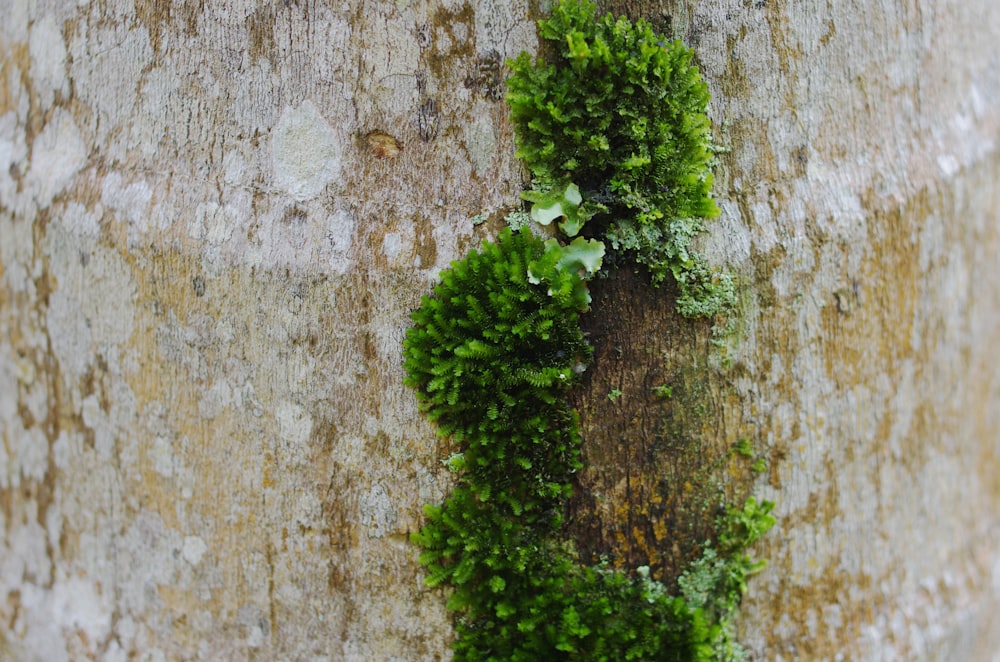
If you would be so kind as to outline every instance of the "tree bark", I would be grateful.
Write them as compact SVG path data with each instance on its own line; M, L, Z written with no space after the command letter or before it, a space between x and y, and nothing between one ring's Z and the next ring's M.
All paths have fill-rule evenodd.
M503 60L538 46L533 22L543 7L525 0L257 3L132 0L74 3L13 1L0 5L0 591L0 657L7 659L267 659L416 660L449 658L450 622L442 591L426 589L409 534L421 525L421 504L439 501L448 489L448 442L439 440L402 384L401 345L409 314L449 262L497 232L523 184L503 97ZM752 493L776 501L779 524L757 549L772 564L753 582L742 611L744 636L757 659L984 659L1000 646L1000 550L1000 381L990 350L1000 342L1000 42L1000 8L992 1L883 0L876 3L624 0L601 7L640 17L692 45L714 97L709 109L721 153L714 192L723 214L702 246L714 262L732 267L743 283L735 330L717 347L708 324L676 317L670 287L651 289L640 275L622 269L593 284L594 308L585 321L596 349L594 366L574 397L584 424L584 458L569 527L583 555L675 574L707 535L717 492L734 499ZM755 443L768 468L757 478L729 450L743 436Z

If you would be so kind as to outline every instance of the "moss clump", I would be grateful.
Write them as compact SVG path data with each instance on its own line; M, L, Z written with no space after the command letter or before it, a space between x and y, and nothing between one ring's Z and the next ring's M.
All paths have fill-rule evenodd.
M559 536L572 474L580 467L578 419L564 397L590 352L578 324L578 314L588 303L582 269L571 248L543 241L526 230L516 233L505 229L496 242L486 242L443 273L433 296L425 297L404 340L406 383L416 390L422 408L456 447L447 465L457 474L457 486L442 504L425 506L427 522L412 538L422 549L420 560L429 569L428 584L452 587L449 607L459 613L454 651L458 660L535 660L549 658L591 660L691 660L736 659L720 653L738 651L731 635L731 616L745 588L745 578L761 568L742 553L770 524L766 507L730 511L733 524L723 523L719 549L706 545L705 558L691 568L691 578L680 583L690 591L673 597L642 568L635 576L601 567L585 567Z
M569 181L580 188L586 217L594 219L585 234L607 241L614 249L628 252L650 269L655 284L671 273L680 288L678 310L688 316L710 316L723 311L734 300L732 279L714 272L690 248L691 240L703 230L703 220L719 214L710 194L713 151L706 110L709 94L688 49L680 41L668 41L642 19L634 25L625 18L596 17L593 1L557 2L550 17L539 22L540 36L551 46L549 61L523 54L511 62L508 99L518 144L518 153L533 174L537 191L527 195L534 202L552 189L563 191Z
M732 509L719 525L724 534L679 581L682 595L671 595L641 567L633 574L583 564L560 533L572 475L581 467L579 420L564 397L592 355L577 320L590 303L586 280L600 269L605 247L597 238L577 237L568 243L507 229L445 270L432 296L424 297L404 341L405 383L416 391L421 409L455 448L447 464L456 475L456 487L442 504L425 506L426 524L412 537L428 570L427 584L451 587L449 607L457 612L455 652L456 660L730 660L740 655L731 633L731 617L745 588L745 579L761 567L743 553L773 523L768 504ZM706 94L685 48L658 42L647 25L606 18L594 23L592 3L563 1L541 25L544 38L566 44L560 63L535 68L524 55L515 62L511 98L522 154L539 179L530 218L574 236L593 218L601 232L594 234L649 265L656 280L671 271L686 297L706 311L718 280L686 248L700 225L696 218L715 213L708 194ZM573 90L584 79L589 88Z
M439 433L463 445L462 455L451 461L464 477L460 488L470 490L477 499L504 506L512 516L533 517L553 507L553 499L567 495L569 475L579 467L577 425L564 395L591 354L576 319L589 300L578 271L559 267L559 251L548 251L545 243L525 229L518 233L505 230L496 242L486 242L443 273L432 297L424 297L404 341L406 384L415 389L425 414L437 424ZM513 478L530 469L534 480L520 483Z

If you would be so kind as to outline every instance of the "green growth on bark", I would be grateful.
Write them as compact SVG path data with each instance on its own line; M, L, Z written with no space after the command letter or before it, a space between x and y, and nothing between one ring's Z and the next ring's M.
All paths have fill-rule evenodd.
M411 539L420 547L429 585L447 587L456 617L456 660L734 660L743 658L731 625L749 578L765 565L748 557L747 549L774 524L770 503L750 500L720 517L718 539L705 543L702 556L679 579L680 594L672 595L642 567L626 572L581 563L562 530L573 474L581 468L579 419L565 397L593 354L577 321L591 303L586 281L600 271L606 243L648 266L657 282L670 272L681 288L680 310L686 314L715 314L730 300L731 284L688 250L704 219L717 213L710 196L710 143L704 109L709 96L685 46L657 37L646 23L595 17L592 2L564 0L538 26L558 55L548 64L523 55L514 61L509 95L521 156L535 175L536 187L525 194L531 212L517 215L519 231L505 230L444 270L432 295L424 297L403 342L405 381L416 393L420 407L453 449L447 463L457 485L443 503L425 506L426 523ZM562 234L544 241L530 224L555 225ZM673 397L669 385L656 388L660 398Z
M655 33L647 22L595 15L595 4L585 1L556 3L549 18L539 22L540 35L548 45L549 60L523 53L511 62L508 100L517 138L518 154L533 174L535 188L524 196L538 208L571 191L579 200L560 228L570 237L585 229L584 234L608 242L614 250L626 252L650 269L654 284L671 275L679 286L678 310L686 316L712 316L727 309L734 301L732 277L714 271L691 247L692 239L702 232L704 220L719 215L711 196L713 147L706 109L710 95L687 47Z

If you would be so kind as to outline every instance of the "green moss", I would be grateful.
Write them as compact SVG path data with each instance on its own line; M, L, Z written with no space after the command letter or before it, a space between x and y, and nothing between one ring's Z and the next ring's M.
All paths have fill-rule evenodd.
M656 396L661 399L668 400L673 397L673 387L669 384L663 384L654 388L653 391Z
M766 501L759 503L751 496L741 508L730 507L718 523L720 534L717 542L706 541L701 558L694 562L677 580L684 600L689 608L702 611L710 633L711 653L706 659L728 662L745 659L745 651L735 639L734 620L742 598L747 589L747 579L765 569L766 562L752 559L745 551L775 525L775 518L770 514L774 504Z
M573 472L580 468L578 419L563 397L591 353L578 324L578 313L587 306L583 268L525 229L517 234L505 229L496 242L487 242L442 273L440 283L415 312L404 342L406 383L416 390L422 409L456 447L447 464L457 476L457 486L442 504L425 507L426 523L413 537L428 571L427 584L451 587L449 607L459 614L454 650L458 660L534 660L548 658L592 660L694 660L735 659L739 651L731 636L731 617L745 588L745 579L761 567L743 553L770 524L767 504L760 508L751 499L743 509L729 511L717 546L706 545L704 555L681 580L682 594L674 597L640 568L635 575L584 565L561 539L562 516Z
M591 354L576 319L590 300L578 272L558 266L559 256L526 229L516 234L505 229L497 242L486 242L443 273L433 297L424 297L404 341L406 384L415 389L423 411L437 424L439 433L464 445L463 487L490 504L504 503L512 514L536 513L552 507L552 499L567 494L569 475L579 466L575 418L563 396ZM530 468L534 480L517 482L516 477Z
M672 274L680 289L678 308L685 316L711 316L723 311L734 299L732 279L714 272L690 247L692 239L703 230L703 220L719 214L711 197L713 148L706 110L709 94L687 47L656 34L647 22L640 20L634 25L624 18L595 17L595 3L583 0L556 3L549 18L539 22L540 35L550 46L550 60L533 59L525 52L510 63L512 74L508 82L512 121L516 131L519 156L533 173L536 188L525 195L531 202L545 201L550 190L563 191L572 185L582 196L579 219L567 215L568 233L572 237L588 219L593 219L585 234L607 241L616 250L627 252L650 269L655 284Z
M728 561L749 537L732 536L723 561L712 555L706 570L697 569L697 586L714 581L697 606L685 596L669 596L662 585L641 572L636 576L581 564L559 536L572 473L580 467L578 420L563 397L589 353L576 319L584 305L581 270L555 258L547 244L526 230L516 234L506 229L496 242L487 242L444 272L433 296L425 297L404 342L406 383L416 390L423 410L457 446L447 465L458 475L458 485L441 505L425 507L427 522L412 538L422 549L420 561L428 567L428 584L452 587L449 607L459 613L455 654L459 660L535 660L550 657L595 660L711 660L718 641L729 641L715 596L735 605L744 582L730 583L743 566Z
M578 234L591 219L598 231L566 242L508 229L445 269L432 296L424 297L404 341L405 383L415 390L421 409L454 447L446 465L456 476L456 487L442 504L425 506L426 523L413 537L428 571L427 584L451 588L448 605L457 615L454 649L456 660L737 660L742 653L732 637L732 618L750 576L762 567L744 552L773 522L769 504L749 500L720 519L718 540L705 543L703 555L680 579L681 595L672 595L643 568L627 573L581 563L561 531L573 473L581 467L579 420L565 397L592 355L577 318L591 303L586 281L601 268L605 248L600 238L650 266L656 279L671 271L694 312L708 315L717 278L686 250L690 240L715 208L708 196L706 92L683 46L661 42L647 26L607 17L594 23L591 3L563 1L540 26L543 37L564 45L560 63L535 67L524 55L515 62L510 98L519 132L520 153L538 177L530 219L543 224L555 223L568 238ZM673 397L671 385L658 387L660 397ZM573 89L583 79L589 87Z

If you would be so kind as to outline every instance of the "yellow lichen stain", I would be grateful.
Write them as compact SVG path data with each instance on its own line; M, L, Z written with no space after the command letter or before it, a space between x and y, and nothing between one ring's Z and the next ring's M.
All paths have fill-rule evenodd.
M14 77L8 74L0 78L0 115L16 110L15 93L19 96L20 90L16 88L21 85L26 87L29 81L28 77L30 69L30 54L27 40L8 44L5 61L11 65L16 66L20 73L20 77Z
M983 212L959 207L950 190L917 189L904 203L881 198L871 191L862 196L869 238L860 269L849 270L846 246L842 271L829 282L818 284L829 292L819 308L820 329L811 345L823 360L818 378L829 379L830 390L787 438L802 440L791 448L800 464L785 471L811 471L812 490L804 506L780 517L779 526L794 536L797 530L815 531L822 554L805 557L806 578L780 578L781 586L768 592L771 604L762 610L762 618L781 616L791 629L783 636L769 635L767 654L808 658L836 651L855 656L862 632L873 625L876 612L885 615L899 609L901 583L898 575L914 565L906 542L913 530L898 520L931 490L937 495L930 510L939 509L938 498L954 505L955 493L946 482L926 481L929 463L935 455L949 458L983 477L982 485L997 485L997 454L988 450L974 463L953 452L952 440L989 449L981 440L992 434L974 426L968 437L954 411L986 411L990 406L976 407L977 389L974 365L967 338L948 332L948 327L966 324L963 309L949 319L949 299L964 292L948 292L948 267L956 265L955 250L967 252L970 241L999 245L995 230L971 240L967 225L941 221L954 215L965 220ZM843 570L844 558L871 556L892 529L902 526L908 531L873 564L879 575ZM764 321L766 330L795 329L796 300L775 301ZM792 551L765 537L762 554L772 558L771 568L790 568ZM802 338L772 333L771 341L786 362L801 351ZM822 604L841 604L836 621L816 627L805 616ZM864 550L848 550L838 563L830 551L859 534L844 528L864 530ZM786 379L774 383L776 396L797 403L801 387ZM946 605L961 588L952 586L932 589L934 602ZM865 486L864 490L845 494L845 481ZM960 400L948 394L955 384L962 384ZM788 459L781 457L772 460L772 473ZM900 641L897 653L907 656L906 641ZM946 361L940 358L942 348L953 348ZM952 518L968 519L960 510ZM983 265L962 264L973 270Z
M165 612L171 614L171 638L174 644L179 644L190 650L197 650L198 644L204 638L204 633L200 633L192 621L191 616L211 606L216 602L214 592L207 586L203 586L198 590L192 592L191 587L168 584L156 584L156 595L162 602L165 608ZM206 599L207 594L212 596Z
M371 154L380 159L395 157L403 151L402 143L395 137L387 133L379 131L372 131L365 136L365 141Z
M274 456L270 453L265 453L263 463L263 468L262 487L265 489L270 489L275 487L276 483L274 477Z
M833 650L848 655L856 651L856 638L861 628L870 627L877 613L884 614L890 605L891 597L874 590L873 579L864 572L850 574L812 558L811 567L818 571L805 583L787 573L772 572L771 581L777 583L777 589L765 594L753 591L744 600L743 613L753 613L757 610L780 616L787 632L781 637L770 636L766 648L768 657L789 656L793 659L819 659ZM838 620L833 622L815 623L820 627L809 627L809 613L833 605L838 606ZM789 561L785 552L765 543L766 550L770 555L771 567L775 569L785 566ZM854 596L871 595L871 599L859 600Z

